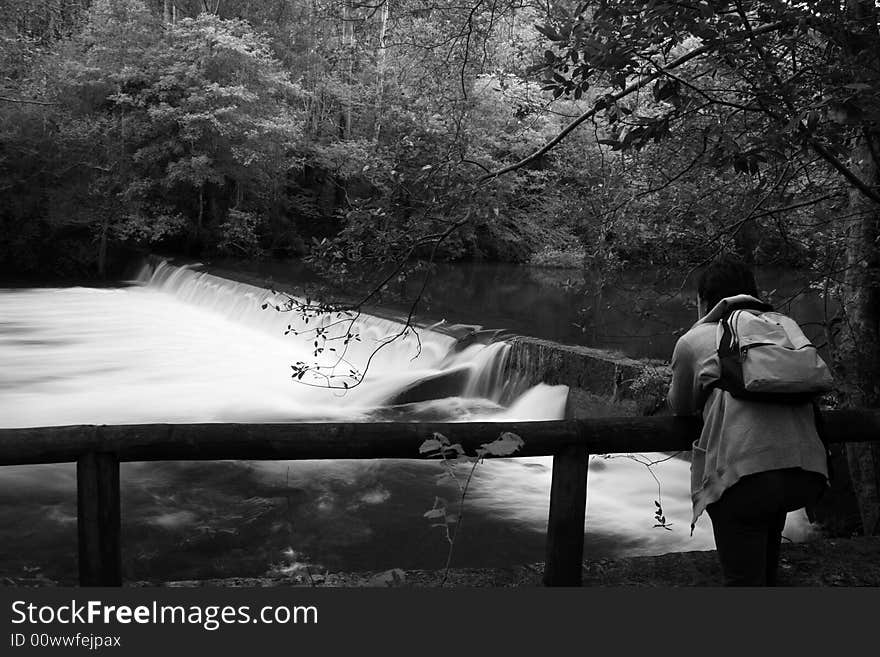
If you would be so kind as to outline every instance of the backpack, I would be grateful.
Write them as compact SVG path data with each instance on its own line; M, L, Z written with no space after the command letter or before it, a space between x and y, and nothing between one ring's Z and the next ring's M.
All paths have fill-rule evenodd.
M719 321L716 334L717 352L720 365L720 377L712 385L726 391L736 398L762 402L795 404L813 402L818 395L833 389L833 378L829 368L816 349L793 319L775 311L765 304L735 304L723 314Z
M824 424L817 400L818 395L833 390L833 379L830 369L794 320L773 310L768 304L752 301L731 304L719 319L716 336L717 352L720 365L720 378L709 385L728 392L735 398L767 403L812 404L815 426L825 451L829 482L834 479L833 456L826 438Z

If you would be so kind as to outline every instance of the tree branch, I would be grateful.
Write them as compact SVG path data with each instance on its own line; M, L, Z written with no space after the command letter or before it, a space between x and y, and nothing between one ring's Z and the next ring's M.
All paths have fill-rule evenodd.
M809 141L814 151L827 162L845 178L849 182L868 198L876 203L880 204L880 195L877 191L867 184L852 171L848 168L832 153L823 145L814 138L810 136Z
M698 57L714 50L719 42L711 42L692 50L660 68L655 72L640 78L620 91L606 96L596 102L593 107L576 118L555 137L541 148L518 162L478 178L476 182L481 183L516 170L541 157L554 148L581 124L611 104L641 89L666 74L666 70L673 70ZM755 28L749 33L744 33L725 41L739 41L749 38L749 35L762 34L777 31L787 24L782 21L773 23Z
M0 96L0 101L3 101L11 103L24 104L32 104L46 106L54 106L59 104L57 103L38 100L32 99L17 99L8 97Z

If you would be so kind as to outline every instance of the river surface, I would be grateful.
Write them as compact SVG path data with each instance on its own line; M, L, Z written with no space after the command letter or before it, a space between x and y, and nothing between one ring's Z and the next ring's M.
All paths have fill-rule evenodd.
M291 380L291 363L315 361L327 367L338 361L338 351L314 354L313 327L295 314L272 310L282 300L267 291L180 267L145 268L130 283L113 287L0 288L0 427L167 422L276 422L398 418L451 420L558 419L564 414L566 387L540 385L526 390L497 377L507 344L475 344L461 351L447 332L424 331L389 342L401 326L385 319L365 316L343 330L355 335L344 357L359 370L379 345L363 383L349 390L321 387L321 377ZM365 461L132 463L122 465L124 578L132 581L396 568L441 568L449 548L442 531L423 515L441 498L455 511L458 490L436 461ZM558 271L471 264L437 271L422 319L502 328L568 342L616 348L636 356L667 357L677 333L692 322L691 293L670 289L669 280L633 275L627 283L586 295L584 282ZM636 457L594 457L590 468L585 553L590 558L713 548L710 523L704 518L691 538L687 461L670 459L648 470ZM500 567L542 560L549 498L550 458L491 460L478 466L466 499L462 529L454 547L453 566ZM76 571L75 469L73 465L3 467L0 471L0 576L73 582ZM458 394L397 404L394 398L418 381L459 370L465 374ZM799 296L792 311L799 320L814 318L823 309L816 299ZM801 516L793 516L786 531L793 540L811 533ZM670 529L653 527L654 500L661 499ZM289 325L301 335L283 335ZM797 290L792 276L787 289Z
M612 275L586 273L580 270L546 268L500 263L436 263L429 275L427 289L416 309L418 317L427 324L444 320L454 324L474 324L493 329L505 329L518 334L618 351L632 357L668 360L677 339L696 319L695 278L691 273L655 269L625 269ZM824 342L818 325L834 307L828 307L812 287L809 272L765 268L756 270L756 278L763 297L778 309L798 319L807 334L818 344ZM295 286L317 278L298 261L286 263L261 261L250 265L235 262L235 269L270 284ZM422 273L390 283L385 306L405 315L423 283Z

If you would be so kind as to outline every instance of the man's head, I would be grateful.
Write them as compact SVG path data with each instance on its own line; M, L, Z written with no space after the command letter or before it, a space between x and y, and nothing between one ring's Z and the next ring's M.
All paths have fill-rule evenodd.
M724 298L741 294L746 294L757 297L758 291L753 272L750 267L734 256L724 255L717 258L700 273L697 282L698 300L701 314L708 311Z

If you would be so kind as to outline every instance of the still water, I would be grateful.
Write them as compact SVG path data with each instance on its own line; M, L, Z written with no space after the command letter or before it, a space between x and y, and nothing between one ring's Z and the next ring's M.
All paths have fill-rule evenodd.
M163 265L145 268L130 284L111 287L0 289L0 427L167 422L278 422L397 417L456 420L555 419L564 415L565 386L519 387L496 376L508 346L498 342L459 350L448 333L426 330L388 343L401 326L375 317L359 318L347 359L358 366L381 344L363 384L347 391L308 386L291 379L291 363L313 359L313 340L284 334L288 324L300 332L307 328L300 317L260 307L277 301L268 291L184 268ZM323 571L443 567L447 548L442 531L423 516L439 496L454 504L456 489L437 462L380 461L139 463L122 465L124 577L128 580L158 580ZM712 548L711 525L704 518L689 537L688 463L679 459L666 460L651 472L630 457L594 458L590 469L585 553L597 557ZM455 548L453 566L502 566L541 561L551 483L549 458L490 461L479 465L468 493L462 530ZM7 467L0 469L0 576L72 582L76 571L75 468L71 465ZM514 293L509 275L487 287L481 314L466 308L450 315L454 299L477 306L451 279L434 294L425 317L507 328L542 326L539 335L555 317L585 317L581 307L564 297L575 289L545 281L543 295L524 284ZM453 370L466 373L458 395L426 399L390 409L396 395L416 382ZM664 302L679 307L659 323L671 325L689 312L687 296L669 295ZM650 324L643 332L650 343L634 355L653 355L654 341L674 339ZM491 289L514 300L515 312L497 316ZM671 531L653 527L654 500L661 498ZM802 518L792 516L786 535L797 540L811 531ZM645 345L638 329L627 338ZM580 342L590 335L579 325Z
M473 324L556 341L565 344L579 344L622 352L630 357L668 360L677 339L696 319L695 282L692 273L653 269L625 269L612 275L579 270L530 267L510 263L437 263L430 272L426 292L417 307L417 315L425 323L444 321L455 324ZM759 267L755 276L763 298L804 324L804 331L819 344L823 343L818 324L836 308L825 303L811 286L810 272ZM248 265L236 261L234 271L249 273L250 279L295 287L316 277L299 262L261 262ZM405 315L424 282L420 272L401 281L391 281L383 306Z

